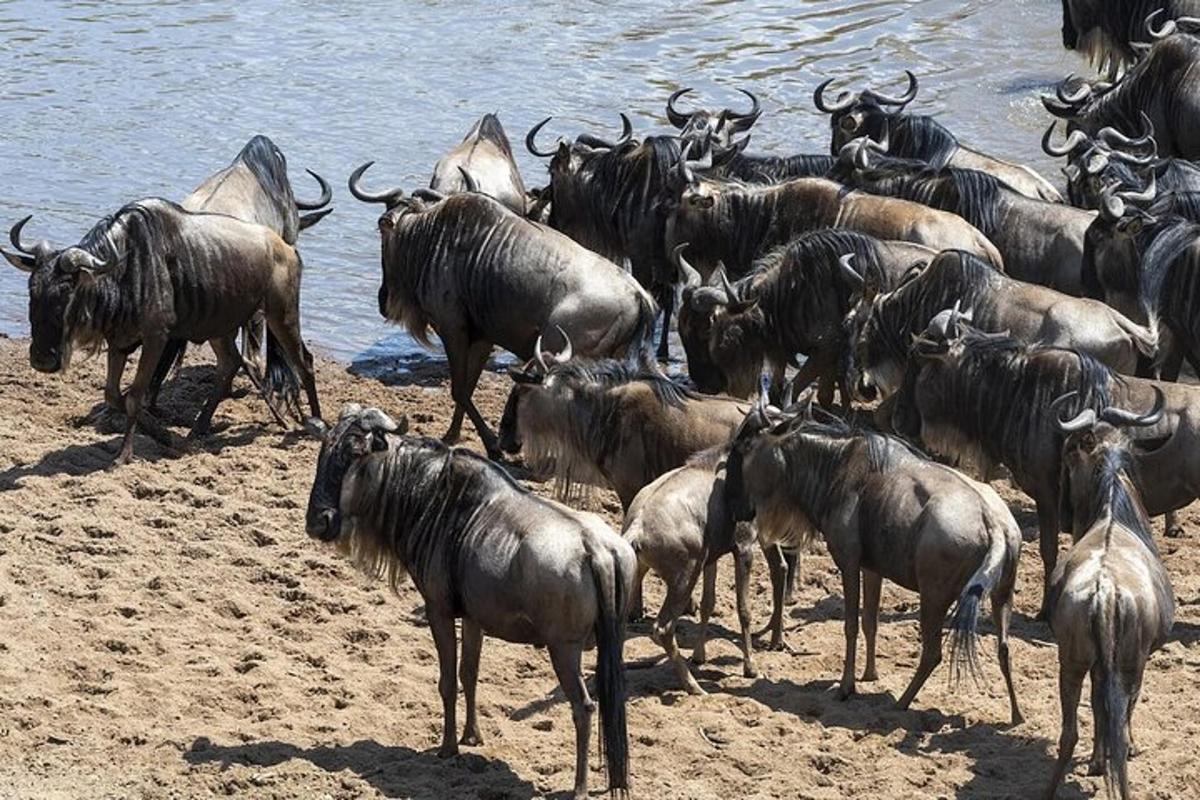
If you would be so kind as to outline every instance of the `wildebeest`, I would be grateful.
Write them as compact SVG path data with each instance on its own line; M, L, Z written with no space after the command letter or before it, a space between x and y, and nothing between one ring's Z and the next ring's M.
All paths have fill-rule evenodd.
M1065 49L1082 51L1094 64L1107 69L1110 79L1115 79L1122 66L1135 63L1140 55L1138 45L1155 41L1147 32L1147 14L1152 18L1163 13L1168 19L1187 15L1200 16L1200 3L1195 0L1062 0L1063 11L1062 28L1062 39Z
M1002 268L1004 260L986 236L957 215L909 201L849 190L833 181L817 178L802 178L775 185L753 186L698 177L681 161L681 169L688 173L687 184L667 225L667 244L672 250L680 244L689 243L688 259L706 280L721 262L732 279L747 275L758 257L799 235L826 227L860 232L880 239L913 242L936 250L961 249L974 253Z
M987 236L1001 254L1005 272L1014 278L1051 287L1076 296L1082 292L1081 267L1086 230L1096 216L1093 212L1025 196L1009 188L993 176L981 171L948 167L936 171L923 162L877 155L888 146L863 139L847 145L829 177L847 186L873 193L912 201L957 214Z
M699 665L706 661L707 624L715 602L717 561L722 555L733 554L736 598L745 678L757 676L752 657L749 600L749 576L756 533L752 525L734 522L725 505L724 464L728 449L722 445L691 457L686 465L664 473L638 493L626 514L623 535L638 557L639 579L651 570L667 585L667 593L653 626L652 637L665 651L685 689L692 694L705 694L680 655L675 639L675 626L691 599L697 579L704 574L699 629L691 660Z
M369 574L386 579L394 591L408 574L422 597L438 655L444 723L440 757L455 756L459 744L479 745L482 741L476 715L475 692L483 635L547 648L561 687L572 708L576 739L575 799L587 798L587 759L593 708L581 670L582 651L594 639L598 651L596 677L603 743L610 792L629 789L623 651L626 606L638 565L631 547L597 517L535 496L515 482L502 468L473 453L431 440L404 436L407 426L393 421L379 410L348 406L324 438L307 507L306 526L309 536L335 544ZM462 680L467 704L463 738L456 743L456 619L462 619Z
M623 134L615 143L584 133L571 142L560 139L555 150L538 150L535 137L550 118L533 127L525 138L528 151L540 158L550 157L550 226L590 249L619 264L627 260L634 277L645 288L651 291L663 312L663 327L657 354L664 361L668 355L668 334L674 299L674 271L664 246L664 227L667 210L662 201L675 187L674 167L681 157L679 139L671 136L650 136L639 142L631 138L632 128L627 117L622 114Z
M1061 202L1061 196L1051 184L1029 168L992 157L962 145L952 133L932 117L902 113L904 109L917 95L918 81L914 74L906 70L908 88L904 95L896 97L868 89L858 93L843 92L832 101L825 98L825 91L834 79L827 79L816 88L813 99L818 110L831 115L831 154L836 156L846 144L865 135L877 142L890 137L890 151L894 156L927 162L932 168L939 169L949 166L988 173L1023 195L1052 202Z
M1114 85L1094 86L1075 78L1068 78L1057 87L1056 97L1042 96L1043 104L1052 115L1068 120L1068 131L1080 130L1094 138L1102 128L1111 127L1121 131L1134 131L1140 127L1143 114L1149 119L1154 129L1159 155L1194 159L1200 157L1200 128L1194 121L1200 119L1200 94L1197 75L1200 62L1200 39L1184 34L1175 34L1158 41L1143 60L1130 69L1123 79Z
M702 392L724 391L736 397L748 397L757 391L764 360L778 374L800 354L808 357L796 381L801 386L820 376L828 384L842 377L841 367L847 344L842 322L861 290L861 281L854 281L838 266L844 255L853 254L852 266L886 290L915 264L925 264L935 256L934 250L906 242L883 241L852 231L824 229L801 235L757 260L752 272L735 283L707 287L685 258L682 244L676 250L684 280L678 330L687 355L689 376Z
M869 395L876 391L888 396L901 386L913 337L923 331L938 314L950 306L961 306L976 329L993 332L1006 331L1019 341L1077 349L1118 371L1133 374L1141 358L1153 359L1157 351L1157 330L1138 325L1099 300L1069 296L1043 286L1021 282L1005 276L973 256L959 251L945 251L890 292L864 291L848 325L854 332L854 386ZM858 273L848 271L847 278L852 281Z
M1164 644L1174 622L1174 592L1150 531L1149 520L1141 500L1132 442L1122 428L1156 426L1163 412L1163 397L1159 392L1154 409L1140 416L1118 408L1084 409L1073 419L1057 423L1064 436L1061 493L1076 543L1056 568L1050 583L1049 621L1058 644L1062 727L1057 764L1046 796L1052 800L1066 773L1078 739L1077 713L1084 676L1091 672L1091 700L1095 729L1089 775L1104 775L1110 788L1115 786L1124 800L1130 797L1126 763L1132 747L1132 719L1140 693L1145 666L1150 654Z
M460 143L439 159L435 167L429 188L447 195L463 191L479 191L496 199L515 213L525 216L527 208L527 195L526 188L515 161L509 140L497 116L489 113L476 122Z
M762 114L760 101L751 91L739 89L752 103L748 112L738 112L728 108L717 111L697 109L688 113L677 108L676 103L682 96L691 92L692 88L682 88L672 93L667 101L666 114L671 125L678 129L683 140L695 142L699 145L711 144L723 148L731 147L735 136L749 131Z
M1064 393L1077 392L1078 408L1148 407L1159 390L1166 398L1166 411L1157 425L1133 431L1138 445L1135 455L1144 480L1143 501L1149 514L1158 516L1181 508L1200 496L1200 428L1200 390L1195 386L1115 375L1091 357L1071 350L1024 344L1003 334L985 334L960 322L939 327L933 325L915 342L910 366L892 411L892 421L898 433L982 476L989 476L997 464L1006 466L1015 485L1032 498L1036 505L1042 558L1047 588L1058 556L1058 536L1062 527L1060 494L1061 434L1049 405ZM1043 597L1042 618L1047 610L1048 593Z
M1012 683L1008 647L1008 627L1021 539L1020 530L1006 505L991 488L921 456L900 441L872 431L852 429L834 415L777 420L761 401L737 433L726 467L727 502L736 520L755 519L762 537L783 530L822 535L842 577L846 646L839 696L845 698L854 693L861 579L866 650L865 681L876 680L875 645L882 579L886 578L920 594L921 659L915 675L898 703L907 709L941 659L942 628L948 611L956 603L952 621L952 667L978 674L976 624L983 597L989 595L998 639L998 656L1008 691L1013 724L1022 721Z
M272 230L221 214L191 213L168 201L154 198L131 203L96 225L78 244L58 251L44 241L28 249L20 243L20 233L29 216L14 225L10 237L18 253L1 252L17 268L30 273L31 366L42 372L59 372L68 365L74 349L98 349L103 343L111 352L127 353L140 341L142 349L135 378L122 403L127 419L124 440L116 461L123 464L132 458L134 431L160 357L171 340L209 341L217 356L217 382L191 430L195 435L206 431L218 403L228 394L234 376L243 363L234 343L236 332L260 307L265 313L268 327L290 369L299 373L314 418L320 415L311 358L299 334L299 295L302 264L298 253Z
M474 388L495 344L529 360L540 336L567 334L580 355L638 357L649 350L656 312L652 299L619 267L558 232L517 215L489 196L471 192L445 197L431 190L419 190L407 198L400 189L369 194L358 183L369 163L358 168L350 177L350 190L360 200L387 204L381 219L383 277L378 299L381 316L404 325L413 337L427 345L431 326L439 336L449 361L455 412L445 439L452 441L459 436L464 412L469 415L490 456L499 457L495 436L471 400Z

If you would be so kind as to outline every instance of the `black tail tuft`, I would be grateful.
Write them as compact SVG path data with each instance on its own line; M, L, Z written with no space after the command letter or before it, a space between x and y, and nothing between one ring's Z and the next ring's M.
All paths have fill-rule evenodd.
M173 371L178 371L182 364L187 349L187 340L181 339L170 339L160 357L151 380L148 395L152 400L156 401L162 384Z
M264 378L264 390L269 398L295 416L296 420L304 420L299 400L299 384L295 369L288 361L280 344L269 328L266 337L267 344L266 371ZM305 356L309 356L306 349Z
M613 585L611 600L602 575L593 566L601 612L596 623L597 658L596 679L601 725L601 740L607 767L609 792L616 795L625 795L629 787L628 764L628 740L626 706L626 687L623 657L623 647L625 635L625 612L624 581L615 560L611 572Z
M952 685L957 686L965 675L970 677L973 683L979 684L981 673L979 658L979 640L977 625L984 587L982 583L976 582L971 585L960 596L952 615L951 624L951 661L950 678Z
M655 357L655 343L654 339L658 314L658 309L653 300L644 294L639 293L639 308L637 320L630 341L627 358L628 362L638 366L657 363Z

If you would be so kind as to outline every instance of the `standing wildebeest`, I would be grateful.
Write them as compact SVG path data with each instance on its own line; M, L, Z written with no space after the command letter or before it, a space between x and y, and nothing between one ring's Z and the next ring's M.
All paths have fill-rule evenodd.
M826 387L843 377L841 369L847 343L842 324L863 284L850 278L838 265L845 255L853 254L852 266L886 290L914 265L926 263L935 256L934 250L905 242L882 241L853 231L823 229L802 235L758 260L752 272L735 283L705 287L699 273L677 252L684 281L678 331L687 355L689 376L702 392L723 392L745 398L758 390L764 359L777 375L800 354L807 357L796 383L800 387L821 376Z
M632 129L627 117L622 113L623 130L621 138L613 143L588 134L578 136L572 144L560 139L556 149L538 150L535 136L551 118L547 118L530 130L525 140L528 151L539 158L550 157L550 226L591 250L619 264L627 260L636 281L653 294L663 311L663 327L657 353L660 360L668 358L668 334L674 299L674 272L664 245L665 208L662 199L676 184L673 169L681 155L679 139L668 136L650 136L639 142L630 138Z
M727 502L736 520L756 519L762 536L777 530L799 530L810 536L819 530L841 574L845 607L845 663L838 696L844 699L854 693L861 575L866 653L863 681L876 680L875 645L882 580L887 579L920 594L921 659L915 675L898 704L907 709L941 659L942 628L951 605L957 602L952 621L952 664L956 673L964 669L978 675L976 624L983 596L989 594L998 638L998 657L1009 695L1013 725L1022 721L1012 683L1008 647L1008 628L1021 539L1020 530L1006 505L990 487L976 482L943 465L927 460L898 440L874 432L854 430L831 414L822 422L804 415L779 422L761 402L737 433L726 467Z
M756 535L752 525L734 522L725 504L724 477L728 447L720 446L695 455L686 465L662 474L637 494L625 517L623 536L639 558L639 584L647 571L653 571L667 585L667 593L652 629L652 638L663 647L686 691L697 696L705 694L680 655L675 638L675 626L690 602L698 577L704 576L699 628L692 656L693 663L702 664L706 659L707 625L715 603L717 559L730 553L734 556L736 601L745 678L758 675L752 660L749 601L749 577Z
M1165 12L1168 18L1190 15L1200 15L1200 2L1196 0L1062 0L1063 11L1062 28L1062 41L1066 49L1080 51L1094 64L1107 71L1110 79L1115 79L1121 67L1136 63L1140 57L1139 46L1154 42L1154 37L1147 32L1147 20Z
M31 366L42 372L59 372L67 366L74 348L97 349L104 343L111 351L128 352L140 341L142 349L135 378L123 401L127 420L123 444L115 462L127 463L132 456L134 431L158 362L171 340L209 341L218 359L214 389L192 427L193 435L206 432L218 403L228 394L234 376L243 363L234 343L236 333L260 307L265 313L269 330L278 341L288 369L298 371L314 418L320 415L311 357L300 339L299 298L302 263L297 252L270 229L218 214L192 213L163 199L148 199L128 205L95 226L78 245L57 251L44 241L29 250L20 244L20 231L29 216L14 225L10 236L19 253L0 252L16 267L30 273Z
M1068 131L1079 130L1094 137L1102 128L1111 127L1124 131L1138 130L1143 115L1149 119L1154 131L1160 155L1195 159L1200 157L1200 40L1187 34L1175 34L1158 41L1146 57L1130 70L1120 82L1110 88L1095 87L1070 77L1057 87L1056 97L1042 96L1043 104L1052 115L1069 120Z
M1083 680L1091 672L1091 703L1095 726L1093 751L1088 772L1092 775L1104 775L1110 791L1114 784L1124 800L1130 797L1126 764L1133 743L1132 721L1149 655L1163 645L1172 627L1174 614L1173 590L1150 531L1149 519L1141 502L1132 440L1121 428L1155 426L1163 412L1163 396L1159 392L1154 409L1140 416L1115 408L1082 410L1074 419L1057 423L1064 436L1061 494L1077 542L1055 570L1050 586L1049 621L1058 644L1062 727L1056 768L1046 796L1052 800L1068 769L1078 738L1077 714Z
M756 258L802 234L826 227L855 231L881 239L912 242L937 250L960 249L974 253L1002 268L1003 260L993 244L983 234L959 216L909 201L849 190L833 181L817 178L799 178L778 185L754 186L696 177L682 160L679 168L687 174L687 184L667 225L667 245L672 249L687 242L689 260L706 280L721 262L731 277L739 278L749 273Z
M1078 296L1082 291L1081 268L1085 235L1096 214L1067 205L1027 197L1011 189L986 172L950 167L936 170L919 161L867 155L873 150L886 152L886 144L880 146L867 138L846 146L829 177L847 186L876 194L905 199L957 214L987 236L1001 254L1006 274L1023 281L1045 285Z
M307 534L336 545L370 575L387 579L394 592L407 573L422 597L438 655L444 723L440 757L456 756L456 619L462 619L462 681L467 705L462 745L483 743L476 716L475 692L483 635L547 648L561 687L572 708L576 739L575 799L587 798L587 757L593 708L581 670L582 651L594 640L598 651L596 681L610 792L628 789L627 742L623 653L625 609L638 565L632 549L599 518L532 495L497 465L466 450L447 447L433 440L402 436L407 424L398 425L379 410L348 406L322 444L306 514Z
M262 225L276 232L287 244L295 246L300 231L317 223L333 210L326 207L332 199L331 189L323 178L311 170L305 170L319 183L321 194L317 201L307 202L296 199L288 177L286 160L279 148L266 136L256 135L245 145L230 165L207 178L179 204L187 211L225 214L247 222ZM265 366L261 361L263 318L259 312L242 331L242 347L247 363L258 370ZM298 415L298 388L287 371L266 377L266 381ZM169 366L182 358L183 342L173 342L163 354L155 381L161 380ZM119 395L120 376L125 364L125 355L109 351L110 387ZM277 349L279 345L267 331L266 347ZM269 361L273 364L284 363L278 351Z
M945 251L892 291L878 294L865 290L847 326L854 332L854 385L863 395L892 394L902 383L913 337L925 330L935 316L950 306L961 306L977 329L994 332L1005 331L1021 342L1077 349L1120 372L1133 374L1141 358L1153 359L1157 348L1157 330L1140 326L1099 300L1069 296L1043 286L1010 279L973 256L959 251ZM857 273L849 270L846 277L852 281Z
M457 146L439 159L435 167L429 188L447 195L463 191L478 191L491 196L516 213L525 216L527 208L526 188L515 161L509 140L497 116L490 113L480 119Z
M909 83L907 92L901 97L893 97L868 89L858 93L843 92L833 101L826 100L824 92L834 79L827 79L816 88L813 99L818 110L831 115L831 154L836 156L846 144L865 135L878 142L890 136L890 152L897 157L920 160L937 169L949 166L988 173L1023 195L1052 202L1061 202L1061 196L1051 184L1031 169L986 155L960 144L954 135L932 117L901 113L916 96L919 85L914 74L906 70Z
M1082 406L1099 410L1114 404L1143 408L1153 399L1156 389L1164 394L1167 405L1162 420L1155 427L1137 430L1139 469L1144 478L1143 498L1147 511L1154 516L1178 510L1200 496L1200 390L1196 386L1118 376L1090 357L1071 350L1023 344L1003 334L984 334L958 322L933 326L916 341L902 391L897 393L891 421L899 433L985 477L999 464L1008 467L1013 483L1036 502L1040 549L1047 589L1057 558L1062 506L1060 493L1061 435L1049 407L1052 401L1066 392L1077 391ZM1044 595L1041 617L1046 617L1048 595Z
M638 356L649 349L656 312L652 299L619 267L554 230L515 214L494 199L475 192L444 197L431 190L420 190L409 198L399 190L370 194L359 188L358 181L370 163L360 167L350 176L350 190L360 201L385 203L388 209L381 217L383 278L378 298L381 316L404 325L412 336L427 346L431 326L439 336L449 361L455 412L445 439L453 442L460 434L464 412L469 416L490 456L499 457L495 436L470 399L495 344L526 360L533 356L534 344L544 332L557 328L570 336L580 354L599 356Z

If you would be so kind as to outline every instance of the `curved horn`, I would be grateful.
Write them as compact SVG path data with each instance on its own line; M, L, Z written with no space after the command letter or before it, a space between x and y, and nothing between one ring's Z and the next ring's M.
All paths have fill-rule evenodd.
M562 364L570 361L573 356L573 346L566 332L560 325L555 325L556 328L564 341L564 348L553 358L557 363Z
M609 141L593 135L585 133L576 137L576 141L587 146L591 147L607 149L614 149L625 144L631 139L633 130L631 121L625 113L621 111L620 116L622 123L622 132L620 138L614 142Z
M736 132L742 132L752 127L761 115L761 107L758 98L751 92L745 89L738 88L738 91L745 95L750 99L752 106L749 112L741 113L730 111L727 112L727 118Z
M459 164L458 169L461 176L467 192L474 192L476 193L480 191L478 184L468 170Z
M404 192L399 188L394 188L383 192L373 193L364 190L359 183L362 176L375 162L369 161L354 170L349 177L348 184L349 191L357 199L364 202L386 204L389 208L395 205L403 198Z
M1061 157L1069 155L1075 148L1084 143L1089 141L1089 137L1081 130L1072 131L1063 144L1059 147L1055 147L1051 142L1057 123L1056 119L1047 129L1042 138L1042 149L1048 155L1055 157Z
M1124 201L1116 193L1119 183L1115 182L1107 185L1101 190L1100 203L1100 210L1109 220L1114 222L1120 220L1124 215L1126 206Z
M1130 138L1111 126L1103 128L1098 134L1100 139L1111 146L1140 147L1150 144L1156 145L1154 138L1154 129L1153 124L1143 110L1140 114L1143 128L1142 134L1136 138Z
M853 104L855 99L854 95L848 92L843 92L839 94L838 98L831 103L825 100L824 93L828 86L833 82L835 78L829 78L817 86L814 92L813 99L816 108L824 113L831 114L845 110Z
M1060 396L1051 403L1050 410L1054 418L1056 426L1060 432L1066 434L1090 428L1095 424L1097 418L1094 410L1089 408L1082 409L1075 417L1065 421L1058 415L1058 408L1064 404L1070 399L1078 395L1078 391L1071 391Z
M412 197L421 200L433 202L439 202L445 199L446 195L439 191L429 188L420 188L412 191Z
M1074 106L1078 105L1087 99L1092 93L1092 88L1084 81L1075 92L1068 94L1066 88L1067 84L1076 76L1070 73L1056 88L1056 95L1059 100L1065 104L1070 106Z
M672 126L682 130L688 123L690 116L681 112L675 108L676 101L682 96L693 91L690 87L680 89L670 95L667 102L666 110L668 119Z
M304 170L317 181L321 190L321 194L317 201L313 202L308 202L297 199L294 201L297 209L308 211L317 210L322 208L330 203L332 199L332 193L331 188L327 182L318 174L310 169Z
M1131 165L1143 167L1153 165L1157 160L1156 155L1152 152L1145 156L1138 156L1119 150L1113 150L1109 155L1114 159ZM1153 149L1156 150L1156 145L1152 141Z
M1161 388L1154 386L1155 402L1153 406L1149 411L1142 413L1131 412L1115 407L1105 407L1099 416L1102 420L1116 426L1149 427L1158 423L1163 416L1165 404L1165 396Z
M525 144L528 151L533 155L537 157L544 158L551 157L555 155L556 150L540 151L536 148L535 138L540 131L553 117L547 117L530 129L525 138Z
M1155 40L1161 40L1171 35L1176 32L1177 26L1175 20L1167 20L1159 30L1155 30L1154 25L1154 20L1165 10L1162 8L1158 8L1147 16L1145 22L1146 31L1151 38Z
M542 349L542 336L539 334L535 342L534 349L534 358L535 362L544 373L549 371L545 356Z
M10 230L10 242L19 252L30 255L35 255L35 251L26 248L20 241L20 234L26 224L31 220L33 215L32 214L25 217L14 224Z
M745 151L751 139L751 134L748 133L740 139L732 140L730 145L726 148L722 149L713 156L712 165L716 167L724 166Z
M1096 175L1102 173L1109 165L1109 159L1110 153L1100 148L1094 147L1086 153L1083 159L1083 167L1085 172L1089 175Z
M737 291L728 279L726 271L722 268L720 271L720 278L722 286L728 298L728 303L732 305L741 301Z
M1152 171L1149 180L1146 186L1140 191L1128 191L1118 192L1117 196L1128 203L1143 204L1150 204L1156 197L1157 193L1156 178Z
M683 257L682 252L689 246L689 242L676 245L672 252L672 258L678 269L684 278L684 288L697 288L701 286L703 282L699 272Z
M871 91L875 98L879 103L898 106L902 108L911 102L917 95L919 85L916 77L912 71L906 69L905 74L908 80L908 87L904 95L897 97L886 95L876 91Z
M855 258L855 253L846 253L839 258L839 266L844 274L851 282L856 290L861 290L865 284L865 278L861 275L853 268L852 263Z

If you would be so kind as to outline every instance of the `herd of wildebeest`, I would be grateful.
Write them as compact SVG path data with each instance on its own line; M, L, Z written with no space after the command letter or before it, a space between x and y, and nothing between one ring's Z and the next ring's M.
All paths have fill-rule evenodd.
M239 370L245 372L281 425L289 412L323 440L306 516L307 530L394 585L409 574L422 596L439 657L445 756L480 740L474 694L483 634L546 647L576 723L575 796L585 797L592 704L580 665L584 647L598 647L595 683L610 790L629 788L623 648L627 618L641 613L641 579L653 571L668 587L652 631L688 692L703 693L675 645L675 626L704 575L695 663L703 661L718 557L733 554L744 675L755 676L747 587L754 549L764 551L772 582L771 647L782 647L782 619L800 549L821 538L843 576L846 650L839 696L854 693L860 600L867 652L861 680L876 679L875 642L883 578L920 593L920 666L898 703L907 708L942 658L943 627L949 614L951 670L978 676L976 620L987 595L1014 724L1022 719L1009 665L1008 628L1022 534L1008 507L985 482L1003 471L1035 501L1045 579L1041 610L1059 645L1062 730L1049 798L1071 765L1082 681L1090 673L1095 735L1089 771L1128 798L1127 760L1145 663L1172 630L1174 599L1148 517L1167 514L1164 536L1180 535L1171 514L1200 496L1200 386L1175 382L1184 362L1200 371L1200 165L1200 20L1181 16L1189 3L1064 0L1063 44L1088 51L1107 68L1106 80L1066 79L1043 104L1057 118L1041 140L1045 153L1064 159L1068 200L1033 170L974 151L932 117L911 113L919 82L910 71L903 94L815 88L814 104L831 118L831 154L754 155L747 144L763 108L747 90L748 110L686 108L688 88L666 101L671 131L635 138L627 115L615 140L587 133L539 145L547 119L527 133L526 148L549 161L549 185L527 190L499 120L489 113L438 163L428 189L364 189L365 163L348 180L354 198L384 205L379 312L425 343L433 331L447 354L455 413L444 441L453 443L468 415L489 457L416 436L381 410L348 406L331 429L321 423L312 359L300 338L298 233L329 213L330 187L312 204L294 199L282 153L262 135L181 202L143 198L104 218L74 247L25 243L27 217L12 226L7 261L29 273L32 367L50 373L66 368L73 350L108 351L106 402L128 418L118 463L132 457L136 425L155 432L154 399L188 344L209 341L217 357L215 385L192 430L203 434ZM495 462L517 453L569 503L595 485L614 489L626 514L621 537L597 517L531 494ZM497 434L471 401L476 383L496 345L521 358ZM660 369L673 316L686 352L688 378L669 377ZM461 620L465 731L456 741L456 620ZM136 376L122 393L122 368L140 346ZM1075 542L1059 560L1060 530Z

